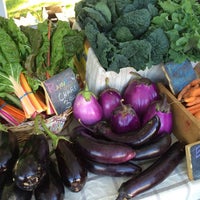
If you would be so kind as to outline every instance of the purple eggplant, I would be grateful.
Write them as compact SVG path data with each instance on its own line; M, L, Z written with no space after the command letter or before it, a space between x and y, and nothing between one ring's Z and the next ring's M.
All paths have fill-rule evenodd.
M32 196L33 192L32 191L28 191L20 189L15 183L12 178L12 173L10 172L11 173L7 174L6 182L3 188L2 193L1 200L31 200L32 198Z
M178 141L171 145L171 146L167 151L150 166L137 176L132 178L121 184L119 191L118 189L119 194L116 200L120 200L129 199L134 197L150 189L159 184L166 179L169 175L177 166L185 156L185 144L181 142Z
M47 134L51 138L56 157L59 173L64 184L67 188L73 192L79 192L84 186L86 182L87 178L87 170L84 165L82 161L80 156L77 156L73 147L72 143L62 136L58 136L51 132L46 126L44 122L42 122L42 126Z
M6 180L8 176L8 174L6 170L4 173L3 171L0 175L0 200L1 198L3 189L6 182Z
M134 149L129 146L125 144L123 144L97 139L87 134L87 130L85 133L82 129L81 133L78 133L76 137L73 140L74 144L80 153L80 155L97 162L104 163L116 164L125 162L135 157L135 153Z
M114 109L110 118L110 123L112 130L116 133L117 133L121 134L126 133L130 131L138 130L139 129L141 125L140 120L137 114L131 105L125 105L121 100L121 105Z
M19 146L16 135L13 133L9 131L7 132L5 131L1 131L0 134L0 174L1 174L6 171L12 169L15 163L18 158L19 154Z
M151 119L142 127L137 131L133 131L125 134L122 134L120 135L113 132L110 126L107 122L103 121L100 122L95 125L94 130L96 130L97 133L95 135L99 134L101 137L101 135L110 140L131 145L131 146L135 147L143 145L148 142L156 135L158 130L159 130L160 125L160 121L158 117L156 115Z
M128 162L117 164L108 164L96 162L91 160L85 159L84 162L86 166L89 171L95 174L109 176L117 177L128 176L135 176L141 173L142 169L140 166L132 163Z
M137 149L135 149L136 153L136 155L134 159L132 160L143 160L155 158L161 156L166 152L171 145L172 139L170 134L163 134L154 138L148 143L142 146Z
M130 80L124 91L122 96L125 104L129 104L132 105L132 106L140 118L141 120L146 110L151 102L155 100L159 99L159 94L158 90L157 85L150 80L150 79L142 77L141 77L134 79Z
M13 177L15 182L17 186L23 190L31 191L35 189L42 179L46 174L46 170L49 163L49 145L46 136L43 134L32 134L27 140L23 147L22 151L18 158L13 170Z
M56 156L57 161L60 174L62 179L64 183L67 188L74 192L79 192L84 186L86 182L87 178L87 170L80 158L81 157L77 156L73 149L73 148L72 144L68 141L63 139L60 139L55 150Z
M109 88L104 89L99 95L99 96L98 100L103 110L103 119L107 121L109 121L111 117L113 111L116 107L120 106L120 102L122 98L122 97L119 91L116 89L108 87Z
M57 167L54 161L52 159L47 169L47 173L35 190L34 192L35 200L63 200L65 192L64 185L58 172Z
M78 93L73 103L73 116L82 123L86 125L92 125L96 123L102 119L103 115L103 111L101 106L98 101L97 97L88 89L87 84L84 89Z
M157 134L161 134L164 133L169 134L172 132L173 122L173 113L171 107L171 106L167 101L166 95L163 95L161 99L151 102L151 103L146 111L146 112L143 118L143 124L144 124L151 118L155 115L157 115L160 119L160 128Z

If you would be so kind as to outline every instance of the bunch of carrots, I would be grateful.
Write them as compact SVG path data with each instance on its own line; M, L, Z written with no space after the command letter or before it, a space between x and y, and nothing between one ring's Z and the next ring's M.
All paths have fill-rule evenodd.
M37 114L45 112L49 115L54 114L53 110L52 108L48 108L44 99L40 93L34 93L29 85L25 76L21 71L19 79L19 82L16 82L13 78L12 80L13 84L15 87L15 93L16 95L19 99L21 103L22 108L18 108L6 102L2 99L0 97L0 116L10 124L15 126L20 124L28 119L30 119L34 118Z
M198 79L195 79L185 86L180 92L177 97L178 101L182 102L185 105L186 109L198 119L200 119L200 78L196 78Z

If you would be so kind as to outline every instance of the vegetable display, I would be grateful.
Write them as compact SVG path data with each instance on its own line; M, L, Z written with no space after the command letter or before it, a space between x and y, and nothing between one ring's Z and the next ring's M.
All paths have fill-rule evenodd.
M46 114L47 117L55 113L50 102L43 98L44 94L41 88L41 83L47 79L70 67L75 71L73 60L75 55L83 51L83 44L85 36L83 31L72 30L69 22L60 20L54 24L50 20L46 20L40 23L35 27L25 26L18 27L15 23L13 19L7 19L0 16L0 44L0 95L2 108L0 112L0 116L9 125L17 126L24 122L34 119L37 114ZM41 94L42 91L43 97Z

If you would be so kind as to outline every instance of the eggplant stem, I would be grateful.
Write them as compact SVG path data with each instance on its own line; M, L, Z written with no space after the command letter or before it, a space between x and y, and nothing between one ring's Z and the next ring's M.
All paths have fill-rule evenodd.
M88 127L83 123L82 123L81 119L78 119L78 121L81 125L82 126L88 130L92 132L94 132L94 130Z
M51 131L49 129L44 122L44 120L41 120L41 124L43 128L52 141L53 148L56 149L57 145L58 145L58 141L61 139L66 140L70 142L72 141L69 141L66 137L62 136L58 136L56 135Z

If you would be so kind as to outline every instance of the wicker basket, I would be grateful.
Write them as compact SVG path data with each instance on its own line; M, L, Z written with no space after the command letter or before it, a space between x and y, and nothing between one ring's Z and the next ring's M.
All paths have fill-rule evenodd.
M72 119L72 108L70 108L60 115L55 115L50 117L45 120L45 122L50 131L55 132L53 133L57 134L61 133L62 130L68 126ZM27 140L29 136L33 133L34 127L34 121L28 121L16 126L7 126L8 129L16 135L19 142L20 143L21 143Z

